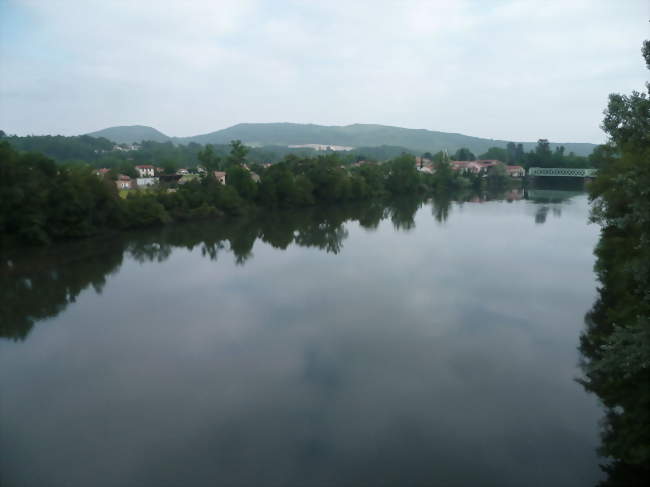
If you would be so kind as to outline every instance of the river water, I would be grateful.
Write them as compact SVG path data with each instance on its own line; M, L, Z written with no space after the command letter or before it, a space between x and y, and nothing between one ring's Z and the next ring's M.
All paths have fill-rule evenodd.
M585 315L595 298L594 255L599 228L588 224L588 202L585 194L560 191L511 192L497 200L477 196L463 202L402 200L390 204L270 213L235 221L189 224L58 246L4 258L0 272L0 473L3 486L426 486L592 486L600 479L597 457L599 406L574 380L579 375L577 346Z

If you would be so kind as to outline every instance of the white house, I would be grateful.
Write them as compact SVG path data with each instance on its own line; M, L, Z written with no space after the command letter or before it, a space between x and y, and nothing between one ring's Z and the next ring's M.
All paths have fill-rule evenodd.
M213 173L216 180L220 183L224 185L226 184L226 173L222 171L214 171Z
M140 178L154 177L155 173L155 170L153 165L136 165L135 168L138 171Z
M138 187L143 187L150 186L154 185L158 183L158 178L154 177L141 177L136 179L136 183Z
M506 170L509 175L514 178L518 178L526 176L525 175L525 170L522 166L514 165L508 165L507 167L506 165Z
M123 190L121 189L127 190L133 188L133 183L132 179L128 176L127 175L119 174L117 179L115 182L118 189Z

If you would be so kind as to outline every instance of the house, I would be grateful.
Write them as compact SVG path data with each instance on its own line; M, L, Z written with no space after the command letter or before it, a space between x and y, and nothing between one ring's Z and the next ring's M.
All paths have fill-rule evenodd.
M502 161L494 160L477 160L473 161L450 161L450 164L453 170L459 171L462 174L472 173L473 174L486 175L490 169L498 165L503 165Z
M185 168L181 168L175 173L182 176L184 175L188 175L189 173L189 171Z
M471 161L476 164L477 164L480 169L479 168L479 173L483 175L487 174L492 168L499 165L503 165L504 164L500 161L496 160L477 160L475 161Z
M506 165L506 170L509 176L515 178L525 177L525 170L522 166L514 165Z
M221 184L225 185L226 183L226 172L220 171L214 171L213 174L216 180Z
M110 172L110 169L106 168L101 168L97 170L95 172L96 176L103 177Z
M158 178L154 177L141 177L136 179L136 183L137 187L143 187L152 186L158 183Z
M416 156L415 159L416 165L419 167L428 166L432 166L432 160L428 159L428 158Z
M260 176L256 173L252 171L251 172L251 178L255 183L259 183L261 180Z
M472 173L476 173L480 172L480 166L469 161L449 161L452 170L458 171L461 174Z
M134 186L133 180L128 176L127 175L119 174L116 181L115 182L118 189L119 190L125 190L132 189Z
M155 173L155 169L153 165L136 165L135 168L141 178L152 177L154 177Z

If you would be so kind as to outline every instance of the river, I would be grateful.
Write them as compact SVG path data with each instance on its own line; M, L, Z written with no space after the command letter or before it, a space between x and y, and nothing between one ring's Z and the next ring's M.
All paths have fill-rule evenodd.
M517 190L497 199L474 197L462 202L402 200L387 206L379 204L273 213L231 221L187 224L27 251L3 259L0 275L0 473L3 486L394 486L593 486L601 477L597 458L599 406L577 383L579 355L577 349L584 316L596 297L593 250L598 238L598 226L588 224L588 200L584 193L560 191L523 193Z

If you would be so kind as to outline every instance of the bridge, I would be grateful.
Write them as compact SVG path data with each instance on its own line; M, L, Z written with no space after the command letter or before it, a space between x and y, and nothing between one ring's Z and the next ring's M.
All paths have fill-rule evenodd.
M597 169L583 168L549 168L531 167L528 171L528 176L545 177L566 177L589 178L595 177L597 173Z

